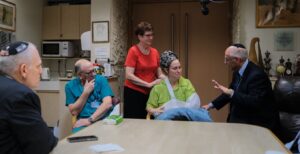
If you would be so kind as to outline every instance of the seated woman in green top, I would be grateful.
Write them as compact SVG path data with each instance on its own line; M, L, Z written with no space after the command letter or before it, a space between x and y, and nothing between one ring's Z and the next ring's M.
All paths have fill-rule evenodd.
M200 99L190 81L181 76L182 71L180 63L175 53L171 51L166 51L161 54L160 61L160 66L167 77L159 84L153 87L150 94L147 104L146 110L158 120L178 120L201 121L211 121L208 111L200 108Z

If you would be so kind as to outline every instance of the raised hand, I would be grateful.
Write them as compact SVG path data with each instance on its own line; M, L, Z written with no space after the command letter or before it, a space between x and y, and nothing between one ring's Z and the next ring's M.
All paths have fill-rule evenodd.
M233 90L226 87L218 83L217 81L213 80L212 81L214 84L214 88L219 90L223 93L228 95L232 95L233 94Z
M84 91L83 92L90 94L94 89L95 79L94 79L90 81L86 81L84 87Z

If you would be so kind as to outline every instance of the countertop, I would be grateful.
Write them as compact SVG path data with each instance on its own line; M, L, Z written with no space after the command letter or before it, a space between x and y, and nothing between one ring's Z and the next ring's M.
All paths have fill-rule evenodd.
M53 80L48 81L40 81L40 83L39 87L34 90L38 91L46 91L59 92L60 87L59 85L59 81L57 80Z
M62 81L69 81L73 79L74 78L76 77L69 78L65 77L60 77L59 80ZM114 76L105 77L109 80L113 80L118 78L118 76L116 75L112 75Z
M74 78L76 77L69 78L65 77L61 77L56 80L42 81L40 81L40 83L39 87L35 89L35 90L39 92L40 91L58 92L59 92L60 88L60 81L69 81L73 79ZM118 76L114 75L106 78L110 81L119 79L118 78Z

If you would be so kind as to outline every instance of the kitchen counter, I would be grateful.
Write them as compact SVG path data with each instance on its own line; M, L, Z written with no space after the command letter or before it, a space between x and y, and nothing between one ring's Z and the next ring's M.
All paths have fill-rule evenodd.
M69 81L73 79L74 78L76 77L74 75L72 78L62 77L59 78L60 81ZM114 76L106 77L109 81L118 79L118 76L116 75L112 75Z
M40 81L40 83L39 87L34 90L39 91L44 91L55 92L59 92L60 87L59 86L59 81L57 80L51 80L49 81Z

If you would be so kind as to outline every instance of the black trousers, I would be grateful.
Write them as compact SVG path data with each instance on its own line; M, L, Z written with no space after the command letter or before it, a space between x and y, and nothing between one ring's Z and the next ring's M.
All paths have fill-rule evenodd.
M132 118L141 119L145 119L147 114L146 108L146 104L148 100L149 95L140 92L132 89L125 86L124 89L124 118Z

